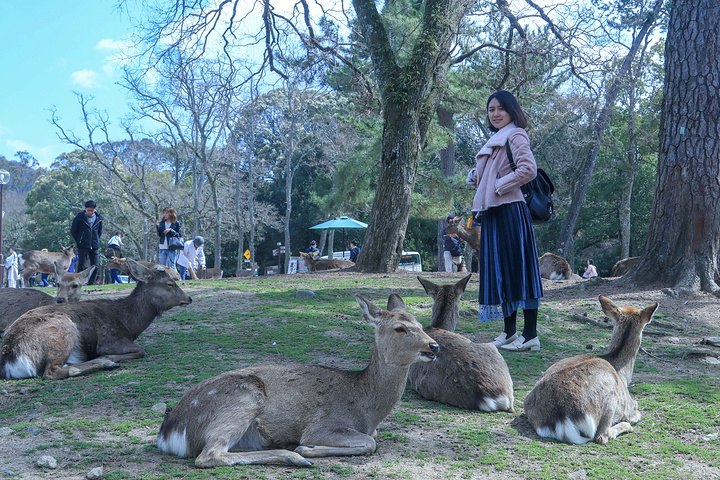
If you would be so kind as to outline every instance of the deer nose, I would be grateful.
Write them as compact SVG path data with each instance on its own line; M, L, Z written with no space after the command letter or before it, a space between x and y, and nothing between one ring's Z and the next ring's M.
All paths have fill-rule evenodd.
M64 298L57 298L56 301L56 303L64 303Z
M429 347L432 353L437 354L439 351L440 346L437 343L433 343L429 345Z

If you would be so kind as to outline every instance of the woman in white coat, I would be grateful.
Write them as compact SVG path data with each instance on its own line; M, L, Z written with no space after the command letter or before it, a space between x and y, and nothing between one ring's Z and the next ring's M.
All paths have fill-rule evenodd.
M5 266L7 273L8 288L17 288L19 285L19 277L18 256L13 246L9 246L9 253L5 260Z

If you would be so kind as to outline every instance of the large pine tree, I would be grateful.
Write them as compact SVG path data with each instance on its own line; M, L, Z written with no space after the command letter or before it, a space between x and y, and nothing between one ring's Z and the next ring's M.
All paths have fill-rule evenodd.
M672 6L665 53L666 68L656 189L644 253L634 270L625 277L626 281L642 284L660 284L672 286L680 290L720 292L720 273L718 267L720 248L720 3L716 0L675 0Z

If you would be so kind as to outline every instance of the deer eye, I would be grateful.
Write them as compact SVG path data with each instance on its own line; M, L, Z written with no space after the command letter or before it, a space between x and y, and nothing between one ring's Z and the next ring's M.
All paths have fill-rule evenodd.
M406 328L402 326L399 326L395 328L395 331L398 333L407 333L407 332Z

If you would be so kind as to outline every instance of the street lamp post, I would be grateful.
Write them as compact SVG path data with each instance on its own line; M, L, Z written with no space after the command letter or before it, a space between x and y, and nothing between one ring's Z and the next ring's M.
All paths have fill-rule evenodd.
M3 230L2 230L4 214L3 201L3 186L9 182L10 178L9 172L4 170L0 170L0 288L4 286L5 276L5 269L4 262L5 264L3 245Z

